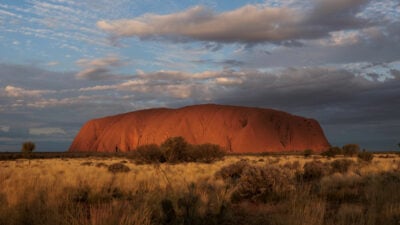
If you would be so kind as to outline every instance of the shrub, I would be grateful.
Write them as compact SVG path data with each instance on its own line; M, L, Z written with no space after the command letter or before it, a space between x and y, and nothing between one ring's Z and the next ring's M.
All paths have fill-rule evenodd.
M179 136L180 137L173 137L169 138L162 143L161 145L161 149L165 158L167 162L175 163L176 162L182 162L187 161L188 156L187 154L189 147L189 145L184 138Z
M245 169L246 168L250 166L246 161L242 160L237 162L223 167L218 171L215 174L216 177L219 177L226 181L233 183L235 183L241 177L243 172Z
M221 160L225 155L225 151L218 145L206 143L206 144L197 145L191 146L191 147L188 153L188 160L190 161L203 162L209 163L217 160Z
M337 172L342 173L346 173L351 165L353 164L353 161L348 159L339 159L334 161L330 164L331 166L331 172L333 173Z
M121 163L115 163L108 166L108 171L109 171L115 174L115 173L128 172L130 171L130 168L127 166Z
M149 145L145 145L139 146L136 150L136 154L137 158L140 162L149 163L161 163L166 161L165 157L159 146L155 144L151 144Z
M299 161L295 161L293 162L288 162L286 163L282 166L284 169L295 170L299 169L300 165Z
M199 145L191 145L187 143L183 137L173 137L169 138L162 143L160 147L154 144L139 146L134 153L133 151L132 157L139 163L162 163L167 162L171 163L188 162L204 162L209 163L217 160L221 160L225 155L225 151L218 145L208 143Z
M304 157L308 158L309 157L313 154L313 150L309 149L306 149L306 151L305 149L303 153Z
M340 147L334 146L335 147L330 147L327 151L323 152L322 155L328 157L335 157L335 156L343 153L342 149Z
M374 157L373 153L364 151L359 153L358 154L358 158L363 161L367 162L371 162L372 161Z
M108 167L108 165L106 163L100 162L96 164L96 167Z
M309 162L305 163L303 167L304 171L302 175L303 182L304 181L313 181L321 179L325 173L326 173L327 169L323 163L319 161L311 161L313 162Z
M238 182L237 186L231 196L233 202L237 202L243 200L248 200L254 202L260 202L264 203L269 201L273 201L280 200L285 197L288 193L294 189L294 187L289 174L283 171L276 167L268 167L248 166L244 171Z
M35 143L28 141L29 142L25 142L22 144L22 148L21 151L24 153L29 153L33 152L36 146L35 147Z
M360 149L359 145L355 144L348 144L344 145L342 149L343 149L343 154L346 156L353 156L357 155L360 150Z
M84 166L90 166L94 163L90 161L84 161L86 162L82 162L81 165Z

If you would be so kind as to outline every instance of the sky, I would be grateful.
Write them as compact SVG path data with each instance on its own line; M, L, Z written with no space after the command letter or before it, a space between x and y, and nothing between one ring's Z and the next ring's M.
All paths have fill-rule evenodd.
M0 151L19 151L23 142L28 140L36 142L37 151L66 151L83 124L90 119L153 107L169 107L174 108L195 104L211 103L271 108L318 120L331 144L339 146L349 143L355 143L368 150L397 150L400 137L400 2L396 0L266 0L236 1L120 0L0 0Z

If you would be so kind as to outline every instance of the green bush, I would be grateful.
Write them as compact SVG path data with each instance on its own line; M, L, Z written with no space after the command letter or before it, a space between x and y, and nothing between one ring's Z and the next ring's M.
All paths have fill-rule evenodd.
M346 156L353 156L357 155L360 150L360 149L359 145L355 144L347 144L342 147L343 151L343 154Z
M358 154L358 158L363 161L367 162L371 162L372 161L374 157L373 153L364 151L359 153Z
M130 168L122 163L115 163L108 166L108 171L109 171L115 174L116 173L129 172L130 170Z

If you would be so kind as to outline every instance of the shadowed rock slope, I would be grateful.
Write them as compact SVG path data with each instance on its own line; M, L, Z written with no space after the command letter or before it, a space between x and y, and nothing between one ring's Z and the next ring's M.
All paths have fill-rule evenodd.
M160 144L169 137L182 136L191 144L213 143L222 146L228 151L240 153L257 152L300 151L307 149L318 151L327 150L329 144L319 124L316 120L293 115L280 111L269 109L208 104L189 106L177 109L160 108L143 110L91 120L82 127L70 147L69 151L84 151L107 152L135 150L137 146L148 144Z

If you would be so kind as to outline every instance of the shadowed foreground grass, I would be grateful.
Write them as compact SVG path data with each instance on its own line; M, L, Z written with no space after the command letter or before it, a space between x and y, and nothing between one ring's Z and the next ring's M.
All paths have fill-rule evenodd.
M330 159L314 156L306 158L299 156L227 156L224 160L211 163L197 163L138 165L128 159L116 158L43 159L0 161L0 224L14 225L41 224L96 225L133 224L291 224L400 224L400 158L396 155L377 155L370 163L360 161L356 158L344 158L338 157Z

